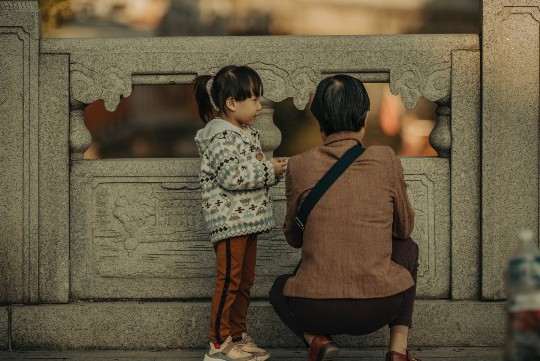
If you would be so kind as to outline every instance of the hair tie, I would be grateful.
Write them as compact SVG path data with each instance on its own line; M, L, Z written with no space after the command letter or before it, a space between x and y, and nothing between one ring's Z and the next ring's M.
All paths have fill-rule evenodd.
M213 109L216 111L219 111L219 109L216 105L212 97L211 93L211 89L213 85L215 74L215 73L211 73L211 78L209 80L206 85L206 90L209 97L209 99ZM214 74L214 76L212 76L212 74Z

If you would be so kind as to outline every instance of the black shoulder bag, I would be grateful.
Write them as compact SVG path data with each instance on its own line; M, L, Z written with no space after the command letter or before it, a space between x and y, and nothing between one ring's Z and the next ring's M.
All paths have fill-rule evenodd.
M320 199L329 188L352 163L356 159L364 152L365 148L357 144L351 148L341 157L338 160L317 183L302 203L300 207L297 215L295 218L296 223L301 230L304 231L308 216L314 207Z
M295 222L303 233L307 219L311 211L320 199L329 188L352 163L356 159L365 151L365 148L357 144L348 150L327 172L317 183L300 206L297 216L295 218ZM296 274L301 264L302 260L301 259L292 274Z

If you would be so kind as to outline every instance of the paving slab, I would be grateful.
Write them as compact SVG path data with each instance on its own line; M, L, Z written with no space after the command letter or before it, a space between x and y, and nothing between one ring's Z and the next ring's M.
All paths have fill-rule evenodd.
M59 361L93 361L97 360L110 361L126 361L130 360L143 361L198 361L202 360L205 350L168 350L164 351L85 351L41 352L0 352L0 360L36 360ZM414 355L424 361L434 360L439 361L502 361L502 350L498 348L424 348L412 350ZM383 361L386 349L366 349L362 350L342 349L338 360L345 361L359 360L366 361ZM306 350L295 349L269 349L272 356L269 360L307 360Z

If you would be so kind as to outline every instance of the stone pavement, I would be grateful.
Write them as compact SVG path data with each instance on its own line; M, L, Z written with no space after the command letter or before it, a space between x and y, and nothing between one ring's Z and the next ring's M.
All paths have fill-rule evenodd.
M52 352L48 351L34 352L0 352L0 360L36 360L59 361L94 361L98 360L109 361L127 361L131 360L142 361L201 361L206 350L168 350L166 351L74 351ZM496 348L470 347L472 348L427 348L412 350L415 356L424 361L498 361L502 361L502 349ZM373 349L357 350L343 349L338 360L345 361L361 360L366 361L380 361L384 360L385 349ZM270 351L272 356L270 360L287 360L298 361L307 359L306 350L291 350L275 349Z

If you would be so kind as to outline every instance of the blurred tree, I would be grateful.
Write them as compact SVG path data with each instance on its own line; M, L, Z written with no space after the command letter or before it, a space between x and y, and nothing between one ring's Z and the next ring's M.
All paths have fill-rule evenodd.
M42 16L42 26L43 36L47 37L52 30L56 28L65 21L70 18L73 14L71 7L70 0L39 0L39 6Z

